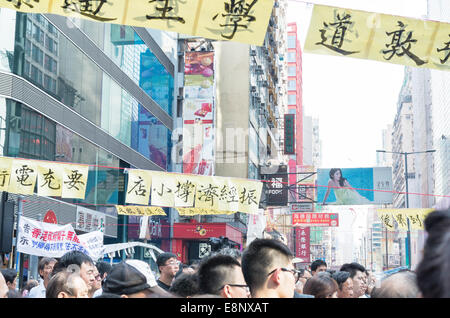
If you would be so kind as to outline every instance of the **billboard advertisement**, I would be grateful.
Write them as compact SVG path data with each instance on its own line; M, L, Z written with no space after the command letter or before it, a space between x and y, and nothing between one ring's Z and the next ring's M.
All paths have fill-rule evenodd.
M295 114L285 114L284 117L284 154L287 155L294 155L295 153Z
M346 168L318 169L317 174L317 200L319 204L342 205L364 205L391 204L393 196L392 193L393 188L392 177L392 167L375 167L373 168Z
M185 71L183 117L183 172L189 174L210 175L214 175L214 118L215 114L214 103L214 52L203 51L201 52L185 52Z
M308 227L303 228L297 227L299 228L295 228L296 246L296 257L301 258L302 262L302 263L306 263L310 262L310 228Z
M266 188L266 198L268 206L287 206L288 202L288 180L287 165L279 165L277 173L264 175L264 179L268 181L265 182Z

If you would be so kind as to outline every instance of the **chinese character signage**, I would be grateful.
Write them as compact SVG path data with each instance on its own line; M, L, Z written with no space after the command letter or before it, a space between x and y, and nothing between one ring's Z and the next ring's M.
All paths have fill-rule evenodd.
M378 215L382 223L386 228L388 230L395 230L397 223L397 228L401 230L408 230L408 219L409 221L411 230L424 230L424 221L428 214L434 210L432 209L419 209L410 208L406 209L377 209Z
M74 250L80 251L89 255L88 251L80 241L75 232L71 224L63 225L59 225L36 221L22 216L20 219L17 240L18 251L24 253L37 256L59 258L67 252Z
M346 168L318 169L317 174L317 201L322 204L337 205L361 205L388 204L392 203L392 191L393 187L392 178L392 168L388 167L376 167L374 168Z
M31 13L48 13L71 17L87 19L92 21L159 29L213 39L235 41L249 44L262 45L273 6L275 0L216 0L212 1L194 0L135 0L131 1L119 0L0 0L0 7Z
M294 155L295 153L295 114L285 114L284 117L284 154L287 155Z
M287 206L288 202L288 195L289 191L287 166L283 164L281 167L280 165L276 174L270 174L264 175L264 179L266 180L265 185L266 198L268 206Z
M334 7L315 5L305 45L305 52L369 59L415 67L423 67L450 71L450 24L442 22L415 19Z
M80 230L86 232L100 231L104 231L105 223L106 219L105 218L105 214L97 212L96 211L79 206L77 206L76 218L75 229Z
M214 175L214 170L215 143L214 134L214 118L215 112L214 101L215 91L214 68L214 52L205 52L185 52L185 80L183 110L183 172L188 174L209 175Z
M316 212L312 213L292 213L292 226L316 226L335 227L339 227L339 218L337 213L319 213Z
M103 258L105 249L103 242L104 235L102 231L94 231L89 233L83 234L78 236L80 242L86 249L89 253L90 257L95 261Z
M296 243L295 241L296 249L296 257L300 258L304 263L309 263L310 261L310 228L308 227L297 227L296 229L295 227L295 231Z

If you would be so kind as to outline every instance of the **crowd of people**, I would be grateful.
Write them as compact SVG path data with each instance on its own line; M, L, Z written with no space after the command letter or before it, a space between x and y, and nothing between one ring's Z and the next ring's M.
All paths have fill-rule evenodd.
M329 269L325 261L316 259L308 268L299 268L291 251L283 242L275 239L257 239L251 242L242 253L239 249L224 248L198 262L188 265L180 263L175 254L168 252L158 255L156 262L159 273L153 273L148 263L140 260L128 259L113 265L103 261L95 262L87 255L78 251L72 251L65 254L59 259L43 258L39 261L38 270L41 281L28 281L18 293L16 284L17 272L13 269L5 269L0 272L0 298L160 298L339 298L450 298L450 248L450 210L431 212L425 221L425 229L428 234L425 244L423 258L415 271L403 270L377 281L374 275L358 263L345 263L336 271Z

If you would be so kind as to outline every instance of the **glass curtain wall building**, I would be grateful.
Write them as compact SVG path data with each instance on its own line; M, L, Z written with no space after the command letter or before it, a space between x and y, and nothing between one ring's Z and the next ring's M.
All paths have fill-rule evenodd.
M0 37L0 155L5 156L64 162L91 164L85 200L71 200L58 204L55 212L59 223L76 223L80 206L105 215L105 243L126 241L126 227L117 226L127 221L122 217L118 217L113 205L124 204L126 177L126 168L134 168L163 171L170 171L171 138L173 126L174 80L177 39L157 30L158 39L154 39L155 30L95 22L52 15L28 14L0 8L0 24L3 31ZM23 208L23 216L41 219L55 199L33 196ZM17 197L9 194L10 201Z

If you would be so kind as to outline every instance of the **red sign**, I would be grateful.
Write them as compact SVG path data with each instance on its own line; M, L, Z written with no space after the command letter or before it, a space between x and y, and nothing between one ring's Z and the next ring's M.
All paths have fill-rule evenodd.
M218 237L222 236L227 237L232 241L241 244L243 244L242 233L235 228L231 226L226 223L175 223L173 229L173 239L207 239L213 237Z
M295 227L296 247L296 257L300 258L306 263L310 262L310 228L308 227L303 228L297 227L296 229Z
M53 210L48 210L45 215L43 221L43 222L48 223L54 224L58 224L56 215Z
M312 213L292 213L292 222L293 226L316 226L335 227L339 227L338 213L318 213L314 212Z

